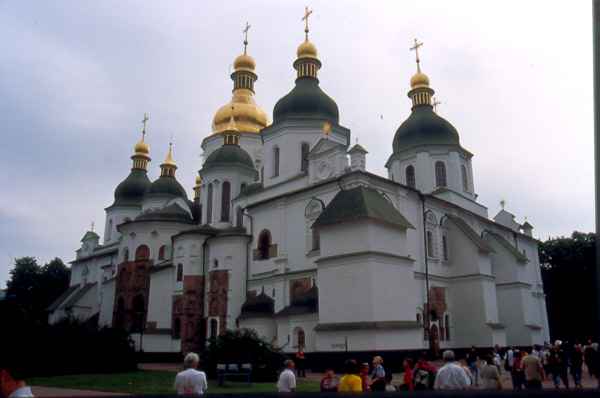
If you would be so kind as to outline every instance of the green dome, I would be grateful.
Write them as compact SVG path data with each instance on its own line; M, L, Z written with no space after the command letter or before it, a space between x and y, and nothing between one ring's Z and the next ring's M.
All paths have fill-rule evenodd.
M177 180L172 176L161 176L152 183L146 192L147 195L161 195L179 197L187 200L187 195L185 190Z
M394 153L424 145L460 145L458 132L449 122L436 114L431 106L416 106L407 120L405 120L397 130L393 142L393 147Z
M308 77L297 78L295 87L285 96L278 101L274 108L273 115L274 124L289 119L308 118L317 119L324 119L336 124L339 124L339 111L337 105L334 100L327 95L320 87L316 78Z
M114 201L113 206L126 205L141 205L144 194L151 184L151 182L148 178L145 170L137 169L132 169L127 178L118 185L114 192Z
M256 172L252 159L248 153L238 145L226 144L215 150L209 155L204 163L203 168L205 170L213 167L224 166L226 167L235 166L251 169Z

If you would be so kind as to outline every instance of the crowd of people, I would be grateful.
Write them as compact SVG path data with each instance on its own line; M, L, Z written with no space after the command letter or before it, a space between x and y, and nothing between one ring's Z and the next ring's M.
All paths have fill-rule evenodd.
M576 387L582 388L582 377L585 367L591 378L600 379L600 354L598 344L590 342L584 346L580 344L571 344L557 340L554 344L536 345L528 349L511 347L483 351L473 347L459 359L452 350L445 350L442 355L443 363L440 367L427 359L427 353L422 353L417 359L407 358L403 359L401 377L394 379L389 367L385 366L382 356L374 356L371 363L360 363L352 358L345 361L342 374L339 378L333 369L327 369L320 381L320 391L325 392L345 392L439 390L464 390L471 389L500 390L507 387L503 381L503 374L510 374L513 390L542 390L544 380L551 380L556 388L570 388L570 375ZM206 374L196 369L198 365L198 355L191 353L186 356L184 363L185 370L177 374L175 385L178 394L204 394L207 389ZM283 393L296 392L296 377L305 377L304 362L304 352L294 357L300 364L300 372L296 367L296 362L291 359L286 360L277 382L277 391Z

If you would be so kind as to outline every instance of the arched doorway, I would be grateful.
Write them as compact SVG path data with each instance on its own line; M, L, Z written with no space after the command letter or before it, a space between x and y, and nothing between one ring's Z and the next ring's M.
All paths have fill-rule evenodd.
M437 325L433 324L430 329L430 341L431 347L430 345L431 350L435 356L436 358L439 354L439 349L440 351L439 342L439 330Z
M132 305L133 320L132 325L132 332L143 332L145 320L145 300L142 295L138 295L134 297Z

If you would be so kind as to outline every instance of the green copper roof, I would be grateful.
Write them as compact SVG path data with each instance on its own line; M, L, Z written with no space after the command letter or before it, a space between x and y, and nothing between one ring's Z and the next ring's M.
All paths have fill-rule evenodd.
M161 176L153 182L145 193L151 195L164 195L178 197L185 199L187 202L187 194L185 190L177 180L174 176Z
M295 87L286 95L278 101L273 110L273 124L278 123L288 119L320 119L327 120L334 124L339 124L339 111L337 105L334 100L327 95L319 86L318 79L310 77L297 78Z
M99 239L99 235L96 233L92 231L87 231L84 235L81 240L81 242L83 242L90 239Z
M136 217L135 221L177 221L189 223L192 219L188 212L187 212L175 203L174 203L166 207L158 210L153 210L145 212L140 215Z
M256 171L252 159L248 153L238 145L224 145L212 152L207 158L203 166L203 171L214 167L223 166L227 167L236 166Z
M494 252L493 248L470 227L464 220L459 217L452 215L445 215L458 229L462 231L465 236L471 240L480 251L488 253Z
M148 178L145 170L136 169L132 169L128 177L119 184L115 190L114 195L114 201L113 206L124 205L141 205L144 194L151 184L151 182Z
M358 187L338 192L337 194L327 206L314 223L312 227L355 221L363 219L370 219L394 225L405 229L410 228L414 229L411 223L380 193L374 189L363 186Z
M519 262L524 263L528 262L527 257L521 253L518 249L503 237L495 232L486 231L486 236L492 237L505 249Z
M411 114L400 126L397 130L393 142L393 151L396 153L409 149L424 145L460 145L458 132L449 122L436 114L430 105L415 106Z

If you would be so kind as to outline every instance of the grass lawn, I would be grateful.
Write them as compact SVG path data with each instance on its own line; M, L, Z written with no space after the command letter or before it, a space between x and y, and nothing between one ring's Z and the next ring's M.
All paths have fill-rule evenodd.
M90 374L32 378L27 381L29 385L112 392L131 394L174 394L173 385L176 372L160 371L137 371L135 372L108 374ZM276 383L254 383L249 386L244 383L227 382L224 387L218 387L215 380L209 380L208 393L253 393L276 392ZM297 391L306 392L314 392L319 391L319 382L299 379Z

